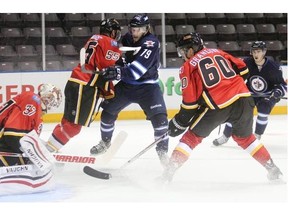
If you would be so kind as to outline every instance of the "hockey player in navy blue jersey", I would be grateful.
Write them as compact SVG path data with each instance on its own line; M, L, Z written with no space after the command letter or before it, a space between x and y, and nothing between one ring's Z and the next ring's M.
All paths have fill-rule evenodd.
M107 151L111 144L111 140L114 129L114 124L118 116L119 112L132 103L138 104L144 112L148 120L150 120L154 130L154 138L156 139L168 131L168 123L166 106L164 101L163 94L158 83L159 82L158 77L159 77L158 70L160 66L160 43L157 37L150 33L150 22L148 16L144 14L136 14L131 20L129 24L129 32L124 35L122 41L123 46L136 48L135 50L126 52L125 57L125 65L124 63L120 66L109 67L105 70L107 74L111 74L111 79L121 76L121 80L115 85L115 97L112 99L104 100L102 106L103 110L101 114L101 136L102 140L96 145L91 148L90 153L93 155L98 155ZM168 137L156 145L156 150L163 166L167 160L168 144Z
M249 70L249 76L246 83L249 89L253 96L256 107L258 113L256 121L256 125L254 134L260 141L261 136L264 132L267 126L268 122L268 118L273 108L280 100L285 94L287 90L287 85L283 77L281 68L279 64L265 57L267 49L265 42L261 41L255 41L251 46L251 57L245 58L244 60ZM216 146L222 145L228 141L232 133L233 127L232 123L227 123L222 136L212 142Z

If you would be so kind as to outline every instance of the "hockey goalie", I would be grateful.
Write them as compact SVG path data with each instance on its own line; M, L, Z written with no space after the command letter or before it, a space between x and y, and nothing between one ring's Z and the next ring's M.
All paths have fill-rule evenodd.
M0 108L0 195L34 193L52 190L55 186L53 174L53 165L55 161L54 157L47 149L44 142L39 137L41 132L43 123L42 116L47 113L47 111L60 106L62 99L62 95L61 90L51 84L40 84L38 94L31 92L24 92L16 96L2 105Z

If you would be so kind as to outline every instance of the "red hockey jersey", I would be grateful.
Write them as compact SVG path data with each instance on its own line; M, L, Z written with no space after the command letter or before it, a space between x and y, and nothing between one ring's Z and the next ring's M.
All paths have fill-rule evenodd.
M19 139L27 133L34 129L40 135L42 128L43 121L42 117L42 113L40 97L36 94L32 92L23 92L8 101L0 107L0 131L1 129L0 137L0 141L1 145L5 144L10 145L19 145Z
M85 46L86 52L86 56L85 67L87 70L91 70L98 71L111 66L115 65L116 61L121 58L121 52L118 45L117 41L107 36L103 35L93 35L87 42ZM90 86L94 86L98 78L98 74L90 74L82 72L80 64L73 69L71 76L69 80L80 83L85 84L89 84ZM112 82L107 82L103 88L101 88L103 95L110 95L109 91L113 91L113 86Z
M241 59L234 57L227 53L221 50L204 48L184 63L180 70L180 76L182 87L182 107L185 109L197 109L200 104L208 107L211 109L221 109L231 104L240 97L246 97L250 96L250 92L246 86L242 77L249 72L245 64Z

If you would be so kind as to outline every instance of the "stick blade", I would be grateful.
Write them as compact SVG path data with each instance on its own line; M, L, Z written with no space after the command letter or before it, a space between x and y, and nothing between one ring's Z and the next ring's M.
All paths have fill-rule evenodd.
M84 166L83 171L86 174L92 177L100 179L107 180L111 178L112 177L110 173L101 172L101 171L94 169L93 168L88 166Z
M97 164L106 165L111 161L118 151L122 145L125 141L128 135L128 133L124 131L120 131L117 135L113 141L112 139L112 143L110 147L107 151L107 152L102 155L99 155L99 157L97 157Z

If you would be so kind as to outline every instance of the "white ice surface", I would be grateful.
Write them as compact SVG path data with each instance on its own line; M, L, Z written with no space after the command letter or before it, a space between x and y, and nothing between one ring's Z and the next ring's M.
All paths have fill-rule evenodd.
M85 175L82 171L84 165L72 164L67 164L63 167L56 167L56 190L45 193L7 196L0 197L0 206L4 205L11 209L15 204L25 207L38 205L46 209L46 203L66 212L97 215L101 214L116 215L152 215L161 214L178 215L182 214L189 215L203 215L206 211L206 215L267 215L287 215L287 122L287 115L279 116L270 116L267 129L261 140L270 153L274 161L283 173L283 182L270 183L266 177L266 170L246 152L236 145L232 139L225 145L218 147L212 146L212 140L218 137L218 128L195 149L194 149L190 158L176 173L172 183L168 185L161 185L155 180L162 174L162 168L159 162L154 148L150 150L123 170L119 171L119 167L130 159L153 141L153 132L150 122L142 120L128 121L117 121L114 137L122 130L128 132L128 137L111 162L105 165L91 165L99 170L112 173L112 178L108 180L98 179ZM62 153L68 153L78 155L89 155L90 148L98 142L100 138L99 122L95 122L88 128L84 128L78 136L74 138L62 149ZM45 124L41 137L46 141L56 124ZM170 138L169 155L178 143L180 136L176 138Z

